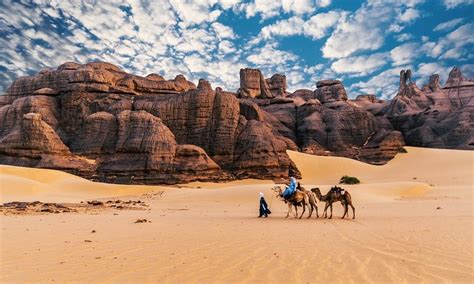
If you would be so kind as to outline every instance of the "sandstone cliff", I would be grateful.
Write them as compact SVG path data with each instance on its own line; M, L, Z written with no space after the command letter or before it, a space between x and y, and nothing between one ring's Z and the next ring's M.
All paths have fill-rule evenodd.
M118 183L143 183L150 184L187 182L197 180L209 180L218 181L239 178L258 178L283 179L299 173L287 154L287 149L313 154L345 156L374 164L382 164L394 157L405 144L416 146L473 149L473 109L474 83L464 78L458 68L453 69L444 87L439 86L439 76L434 75L421 90L411 80L411 71L402 71L399 94L392 100L384 103L372 95L361 95L355 100L349 100L342 82L337 80L318 80L315 90L300 89L291 94L287 92L286 77L278 73L266 79L259 69L241 69L240 74L240 89L235 93L212 88L208 81L201 79L197 86L180 74L170 81L154 73L144 77L129 74L109 63L94 62L89 64L66 63L55 69L46 69L33 76L18 78L0 99L0 163L24 166L60 169L94 180Z
M0 163L27 166L63 169L96 180L121 183L175 183L196 180L226 180L236 178L286 178L290 172L299 176L298 171L287 155L285 139L266 122L248 114L244 107L241 112L239 100L235 94L220 90L214 91L206 80L201 80L197 87L180 75L172 80L164 80L161 76L154 74L143 77L128 74L112 64L96 62L83 65L67 63L54 70L44 70L36 75L17 79L0 99Z

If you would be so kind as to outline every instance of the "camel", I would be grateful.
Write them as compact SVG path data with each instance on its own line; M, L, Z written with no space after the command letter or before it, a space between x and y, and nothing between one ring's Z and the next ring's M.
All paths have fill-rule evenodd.
M333 209L332 204L336 202L341 202L344 209L344 213L341 219L344 219L346 215L349 217L348 208L349 205L352 209L353 213L353 219L355 219L355 209L352 203L351 196L349 192L337 186L331 188L331 189L326 195L322 195L319 188L312 188L311 190L317 197L320 201L324 201L326 203L325 208L323 214L324 218L327 218L327 210L329 206L331 213L329 219L333 218L332 217L332 213Z
M295 218L298 218L298 206L303 206L303 211L299 218L301 219L305 212L307 205L309 209L309 214L307 218L310 218L314 209L316 210L316 215L319 219L318 209L316 205L316 196L310 191L308 191L303 188L301 190L297 190L291 197L292 198L286 199L282 198L283 189L279 186L276 186L271 189L276 192L279 197L281 197L284 202L288 204L288 210L286 218L289 218L289 216L292 211L292 206L295 207Z

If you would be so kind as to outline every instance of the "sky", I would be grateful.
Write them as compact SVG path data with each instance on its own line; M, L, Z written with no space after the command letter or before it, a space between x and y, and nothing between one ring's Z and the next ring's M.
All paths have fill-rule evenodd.
M65 62L87 63L93 61L106 61L117 65L127 72L144 76L154 72L170 79L181 73L195 83L200 77L209 80L213 87L221 87L231 92L239 88L239 69L247 67L261 69L266 79L275 73L286 74L289 92L304 88L314 90L317 81L324 79L341 79L350 97L368 93L387 100L397 93L400 69L412 69L413 78L420 87L426 82L431 74L438 73L443 83L454 66L460 67L466 77L474 78L474 0L289 0L135 0L123 1L77 0L73 1L51 0L21 1L1 0L0 5L0 93L4 92L15 78L34 74L44 68L55 68Z

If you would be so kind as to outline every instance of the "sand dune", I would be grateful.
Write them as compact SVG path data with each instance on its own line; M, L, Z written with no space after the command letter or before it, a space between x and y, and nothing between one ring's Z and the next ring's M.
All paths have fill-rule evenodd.
M35 169L11 166L0 165L0 199L2 202L15 201L30 201L39 200L47 202L78 202L86 199L116 197L134 195L150 192L154 190L161 190L166 187L156 186L142 186L138 185L132 186L97 183L60 171L43 169Z
M0 283L34 282L85 282L89 283L160 282L268 283L361 282L392 283L415 282L444 282L471 283L474 276L473 253L473 152L414 148L407 147L408 153L399 155L386 166L374 166L343 158L312 156L293 152L289 153L303 174L303 184L307 187L318 186L325 191L345 174L357 176L363 183L344 187L352 193L357 215L356 220L341 220L342 208L337 204L334 211L335 219L284 219L287 207L271 194L272 182L249 180L221 184L193 183L175 187L121 186L95 183L57 171L0 166L1 197L3 202L13 200L74 201L112 196L135 195L149 204L150 211L107 211L102 214L79 214L73 213L20 216L1 216L1 240ZM259 191L264 192L273 213L269 219L256 218ZM140 194L157 190L166 191L161 198ZM147 218L152 223L134 224L136 218Z

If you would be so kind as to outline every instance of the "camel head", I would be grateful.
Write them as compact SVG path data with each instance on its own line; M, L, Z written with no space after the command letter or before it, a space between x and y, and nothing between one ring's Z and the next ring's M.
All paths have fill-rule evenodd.
M283 196L282 198L283 190L281 186L274 186L270 189L275 192L277 198L278 197L279 197L283 199L284 200Z
M277 193L282 193L282 189L281 186L274 186L270 189L273 191Z
M313 188L312 187L311 192L315 193L315 194L319 200L320 199L321 199L322 194L321 193L321 192L319 188Z

